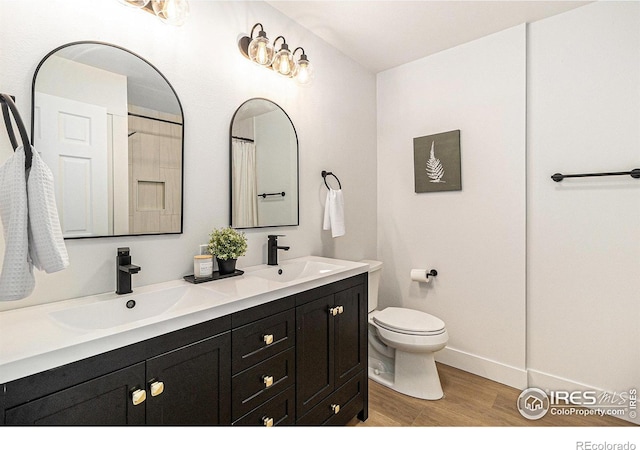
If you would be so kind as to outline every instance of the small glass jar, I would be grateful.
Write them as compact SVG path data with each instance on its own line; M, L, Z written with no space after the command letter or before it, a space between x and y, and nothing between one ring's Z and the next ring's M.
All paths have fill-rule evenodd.
M194 276L196 279L207 278L211 278L213 271L213 264L212 255L195 255L194 258Z

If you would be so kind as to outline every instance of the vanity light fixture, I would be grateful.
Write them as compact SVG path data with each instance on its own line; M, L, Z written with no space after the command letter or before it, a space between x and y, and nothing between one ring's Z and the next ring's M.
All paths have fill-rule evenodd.
M291 76L294 66L293 56L283 36L278 36L274 41L274 46L279 39L282 39L283 43L281 45L280 50L276 54L272 65L273 69L282 75Z
M267 67L271 66L274 56L274 48L270 43L262 24L258 23L252 28L250 36L241 38L239 45L242 53L252 61L260 65ZM261 27L257 37L253 38L253 33L258 26Z
M117 0L122 4L146 11L155 15L163 22L171 25L180 26L185 23L189 13L189 5L188 0Z
M272 46L261 23L256 23L251 30L250 35L241 37L237 44L241 53L250 60L262 66L270 68L280 74L290 78L294 78L297 83L303 85L309 84L313 77L313 69L303 48L298 46L293 52L291 52L284 36L277 36ZM294 61L294 55L299 50L303 51L298 61ZM278 40L282 40L280 47L276 52L274 48ZM257 27L261 28L257 37L254 37L254 33Z
M310 63L306 54L302 47L299 47L294 50L293 55L299 50L303 51L300 58L295 65L293 76L297 83L303 85L307 85L312 81L313 77L313 67Z

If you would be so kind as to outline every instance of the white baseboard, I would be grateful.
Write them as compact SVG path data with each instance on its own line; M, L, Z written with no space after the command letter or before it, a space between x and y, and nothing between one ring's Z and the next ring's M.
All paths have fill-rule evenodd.
M612 398L614 394L603 389L598 388L582 384L574 381L539 371L528 369L528 380L529 386L539 388L545 391L556 391L560 390L572 392L579 391L594 391L599 399L602 394L607 394ZM632 423L640 425L640 417L631 418L628 414L623 416L615 416L619 418ZM635 412L640 414L640 402ZM634 388L640 390L640 386L633 386L628 388ZM614 408L617 406L610 406Z
M595 391L598 398L602 394L608 394L611 398L615 394L605 390L586 385L570 380L535 370L518 368L452 348L447 347L435 354L436 361L506 385L523 390L529 387L535 387L546 391L561 390L572 392L579 391ZM640 425L640 417L618 416L622 420ZM640 402L638 402L637 412L640 413ZM640 390L640 385L631 387Z
M524 389L528 387L528 383L527 370L507 365L502 363L448 347L436 353L435 357L436 361L474 374L518 389Z

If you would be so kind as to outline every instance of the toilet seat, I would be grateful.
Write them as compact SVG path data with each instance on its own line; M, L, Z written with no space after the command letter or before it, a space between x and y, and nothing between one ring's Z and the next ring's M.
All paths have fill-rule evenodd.
M390 331L402 334L420 336L431 336L441 334L445 332L445 324L441 319L426 313L420 311L404 308L388 307L373 316L373 320L375 324Z

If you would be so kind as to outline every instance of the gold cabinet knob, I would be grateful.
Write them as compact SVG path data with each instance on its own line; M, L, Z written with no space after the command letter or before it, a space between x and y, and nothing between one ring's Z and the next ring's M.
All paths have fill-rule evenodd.
M340 405L338 404L333 404L332 403L331 408L334 414L338 414L340 410Z
M273 376L269 376L265 375L264 377L263 375L263 381L265 385L266 388L270 387L273 383Z
M271 427L274 425L274 421L273 418L267 417L263 417L262 419L264 427Z
M344 309L342 305L341 305L337 307L338 311L338 314L342 314L344 311Z
M131 398L133 405L138 405L142 403L146 400L146 391L142 389L135 389L131 394Z
M263 336L263 341L264 341L266 345L268 345L272 344L274 340L274 336L272 334L268 334Z
M337 307L332 307L334 308L330 308L329 311L330 315L335 316L339 313Z
M150 384L150 392L152 397L158 396L159 395L163 393L164 389L164 383L160 381L155 381Z

